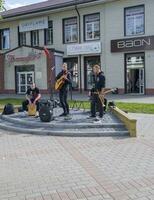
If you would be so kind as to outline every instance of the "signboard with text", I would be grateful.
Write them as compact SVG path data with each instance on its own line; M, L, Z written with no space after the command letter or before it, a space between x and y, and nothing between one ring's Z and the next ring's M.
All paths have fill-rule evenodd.
M67 45L67 55L76 55L91 54L97 54L101 53L101 42L86 42L88 43L77 44Z
M147 36L143 37L139 37L123 39L111 40L111 51L112 53L117 52L122 52L139 51L150 50L154 50L154 36Z
M42 18L37 18L26 20L21 21L19 24L19 32L24 32L28 31L37 30L48 28L48 18L46 17L40 17Z

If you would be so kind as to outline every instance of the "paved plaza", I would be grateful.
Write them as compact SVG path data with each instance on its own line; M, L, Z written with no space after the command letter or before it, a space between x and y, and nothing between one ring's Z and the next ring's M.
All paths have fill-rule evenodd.
M138 133L138 138L122 137L83 137L79 138L67 137L40 136L36 135L11 133L11 132L0 131L0 200L77 200L75 199L85 200L154 200L154 138L153 127L150 127L150 122L147 129L151 131L144 133ZM137 118L143 119L143 115ZM149 117L145 123L147 123L151 117Z

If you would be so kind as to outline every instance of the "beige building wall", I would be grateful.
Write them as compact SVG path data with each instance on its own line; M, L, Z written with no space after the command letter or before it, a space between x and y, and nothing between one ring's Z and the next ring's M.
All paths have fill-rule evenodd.
M154 5L154 0L118 0L118 1L97 5L83 7L79 7L79 11L81 15L81 39L83 43L83 26L83 15L91 14L99 12L100 14L101 44L102 42L101 64L106 76L106 87L113 87L124 88L124 53L111 53L110 45L111 39L115 39L128 38L124 36L124 8L138 5L145 4L145 35L154 35L154 11L153 13ZM50 48L54 48L57 50L64 51L64 57L68 57L66 53L67 44L63 44L63 38L62 19L71 17L78 16L75 8L67 11L57 12L52 13L52 11L47 15L49 19L53 21L53 45L47 46ZM154 51L147 51L145 52L146 86L148 88L154 88L154 80L151 71L154 71L153 65L154 61ZM18 43L17 33L17 29L20 20L16 21L8 22L0 24L0 28L6 28L10 27L11 33L10 41L11 49L17 47ZM82 79L82 83L84 83L84 56L88 55L81 55ZM40 46L44 46L44 33L42 29L39 33L40 39ZM43 70L41 68L43 64L47 64L42 60L40 64L40 61L37 66L38 70ZM30 45L30 32L27 32L27 44ZM12 69L8 68L6 71L6 78L10 78L8 76ZM11 88L13 83L5 83L7 88ZM42 83L41 87L46 88L45 83ZM14 77L11 77L10 82L12 82ZM44 74L42 78L46 78ZM93 56L92 54L87 56ZM72 57L77 57L76 55ZM82 84L82 89L84 86Z
M47 67L46 58L43 52L35 49L34 52L38 54L39 52L40 54L40 58L33 61L31 61L9 62L7 58L8 55L15 55L16 58L28 56L29 52L32 52L31 48L23 47L6 54L5 59L5 89L10 90L14 90L15 88L15 66L25 66L34 65L35 78L35 82L38 87L43 90L46 90L47 88L47 81L43 81L46 80L47 80Z

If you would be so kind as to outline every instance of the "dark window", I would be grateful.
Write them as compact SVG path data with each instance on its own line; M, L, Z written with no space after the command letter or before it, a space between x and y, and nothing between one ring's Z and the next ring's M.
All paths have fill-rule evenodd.
M144 5L140 5L142 6L138 6L127 8L125 8L125 35L128 36L137 35L141 35L145 33L145 22L144 17L145 19L145 14Z
M97 14L93 14L84 16L84 30L85 34L84 32L85 41L88 41L100 39L100 15L99 13Z
M36 31L31 31L31 45L34 46L39 46L39 30L34 30Z
M45 45L52 45L53 43L53 22L52 21L48 21L48 29L45 29L44 31L45 41Z
M63 22L63 30L64 36L63 34L64 38L63 39L64 43L74 43L78 41L78 30L77 23L77 19L75 16L74 18L64 19Z
M18 36L19 46L26 45L26 32L19 32L19 26L18 29Z
M8 29L1 29L0 32L0 49L9 49L10 47L10 29L6 28Z
M92 57L85 57L84 60L84 68L85 66L84 71L85 79L84 77L85 84L84 82L85 88L85 90L88 90L92 88L92 81L93 75L92 68L95 64L99 64L100 66L100 56L92 56L94 57L90 56Z

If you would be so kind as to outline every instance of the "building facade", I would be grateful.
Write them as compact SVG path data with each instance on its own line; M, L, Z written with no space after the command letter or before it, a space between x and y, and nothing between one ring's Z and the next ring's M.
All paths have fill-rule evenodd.
M50 1L49 1L19 8L8 11L2 13L3 18L0 22L0 92L5 93L9 92L23 94L32 81L36 81L35 82L45 94L54 82L54 76L58 73L63 62L67 62L69 69L72 74L72 84L73 90L87 90L91 88L92 66L95 64L100 64L106 76L106 88L118 88L120 94L128 93L135 94L154 94L154 77L153 79L154 69L154 15L153 11L154 7L154 0L106 0L84 1L80 0L76 1L67 0L61 1Z

